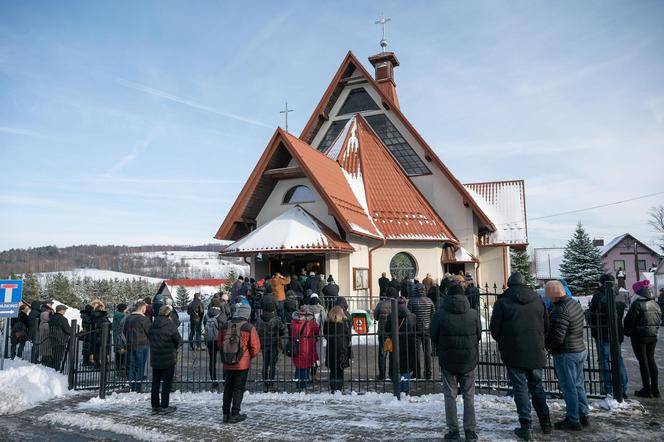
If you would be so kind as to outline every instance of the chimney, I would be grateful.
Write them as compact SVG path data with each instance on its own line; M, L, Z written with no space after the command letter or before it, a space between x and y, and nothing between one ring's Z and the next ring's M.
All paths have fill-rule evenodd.
M382 52L368 58L370 62L374 67L375 71L375 78L381 91L386 95L397 108L399 108L398 98L396 92L396 84L394 80L394 68L399 66L399 62L394 53L392 52Z
M604 245L604 240L602 239L593 239L593 246L598 247L603 247Z

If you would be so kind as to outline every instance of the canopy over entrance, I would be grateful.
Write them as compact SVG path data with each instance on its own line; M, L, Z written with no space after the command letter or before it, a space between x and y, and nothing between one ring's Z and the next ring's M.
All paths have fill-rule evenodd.
M349 253L354 251L353 247L347 242L341 239L335 232L298 205L292 208L248 234L239 240L227 246L220 253L226 256L250 256L258 254L316 254L330 252L344 252Z

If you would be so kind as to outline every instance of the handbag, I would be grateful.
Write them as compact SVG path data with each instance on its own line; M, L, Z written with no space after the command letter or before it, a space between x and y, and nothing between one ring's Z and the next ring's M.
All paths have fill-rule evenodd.
M293 339L292 337L287 340L285 344L283 349L283 353L288 357L296 357L299 355L299 351L301 334L303 330L306 326L308 321L305 322L300 329L297 334L297 338Z
M389 337L385 339L384 344L384 352L388 353L392 353L393 351L393 343L391 337ZM405 318L403 318L400 323L399 326L399 330L403 324Z

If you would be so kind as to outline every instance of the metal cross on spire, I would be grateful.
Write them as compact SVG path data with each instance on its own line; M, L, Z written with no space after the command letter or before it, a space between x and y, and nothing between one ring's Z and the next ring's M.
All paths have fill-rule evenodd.
M288 113L292 112L294 110L288 108L288 104L286 100L284 110L280 111L281 114L284 114L285 118L285 130L288 131Z
M385 38L385 25L386 23L391 21L391 18L386 18L382 12L379 18L375 23L376 24L380 24L382 28L382 37L380 43L382 53L383 52L385 52L387 45L387 41Z

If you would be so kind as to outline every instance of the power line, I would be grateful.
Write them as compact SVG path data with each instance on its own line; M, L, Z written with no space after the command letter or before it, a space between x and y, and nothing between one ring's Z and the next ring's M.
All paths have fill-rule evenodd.
M587 211L591 210L620 204L659 195L664 194L664 190L659 192L653 193L639 196L627 199L595 206L569 211L538 217L527 219L530 221L544 219L559 216Z

